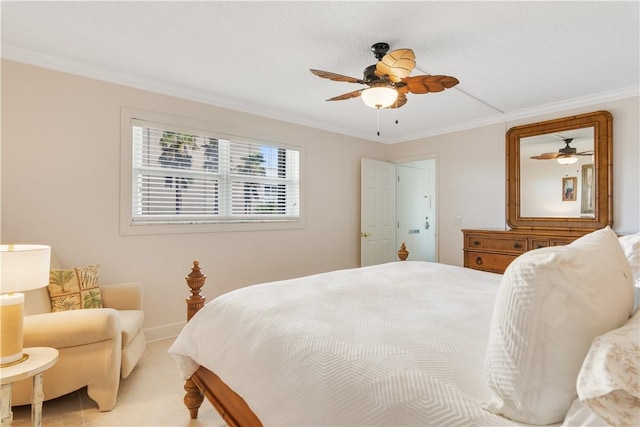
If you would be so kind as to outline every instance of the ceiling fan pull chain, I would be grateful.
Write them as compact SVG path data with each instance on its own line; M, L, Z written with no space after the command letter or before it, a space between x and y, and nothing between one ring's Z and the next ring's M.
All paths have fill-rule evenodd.
M395 122L396 126L399 122L398 117L398 103L397 98L396 96L395 107L395 111L397 116Z
M377 135L380 136L380 107L378 107L377 110Z

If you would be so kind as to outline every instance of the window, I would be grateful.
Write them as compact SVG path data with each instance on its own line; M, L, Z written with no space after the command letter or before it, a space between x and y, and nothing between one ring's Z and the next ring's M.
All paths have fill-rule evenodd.
M129 138L128 150L130 169L129 190L130 197L121 229L126 234L139 234L134 229L148 229L150 225L157 232L208 231L235 229L256 229L241 225L260 224L259 229L277 228L277 224L299 224L301 217L300 194L300 147L228 135L205 130L123 116L123 127L128 126L129 132L123 132L123 138ZM222 224L236 224L235 228L220 226ZM215 228L193 226L219 225Z

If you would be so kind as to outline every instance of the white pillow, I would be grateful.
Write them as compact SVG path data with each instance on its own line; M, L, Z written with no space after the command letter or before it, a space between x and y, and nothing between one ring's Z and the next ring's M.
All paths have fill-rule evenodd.
M596 414L613 426L640 426L640 310L635 315L623 326L598 337L594 341L585 359L578 377L577 390L580 400Z
M635 286L634 310L640 306L640 232L630 235L626 235L619 237L619 241L624 251L631 268L634 286Z
M524 253L510 264L503 276L494 308L485 363L485 372L491 394L484 408L517 421L533 424L561 423L576 396L576 380L583 361L594 338L624 324L630 316L633 300L630 268L616 234L607 227L584 236L569 245L544 248Z
M634 285L640 288L640 232L633 234L619 237L619 242L622 247L624 252L631 267Z

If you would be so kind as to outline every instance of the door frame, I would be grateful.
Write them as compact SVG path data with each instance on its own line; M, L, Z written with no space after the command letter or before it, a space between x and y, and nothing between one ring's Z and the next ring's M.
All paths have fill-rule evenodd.
M440 227L439 214L440 209L439 176L439 156L437 152L432 153L427 153L420 155L408 157L403 157L396 159L390 161L396 165L396 166L409 163L425 160L434 160L435 164L434 182L435 192L435 207L434 212L436 228L435 230L434 253L435 262L439 262L439 231ZM397 247L399 248L402 242L398 241L398 234L396 228L396 239ZM396 213L398 207L396 202ZM410 252L412 248L407 248Z

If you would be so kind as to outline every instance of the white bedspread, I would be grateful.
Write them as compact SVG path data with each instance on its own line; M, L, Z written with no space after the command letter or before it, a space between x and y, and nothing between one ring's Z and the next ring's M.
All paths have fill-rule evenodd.
M186 379L201 365L214 372L245 400L265 426L478 426L519 424L484 411L480 402L487 397L483 368L491 314L501 276L442 264L406 261L334 272L248 287L224 295L207 304L186 326L170 349Z

